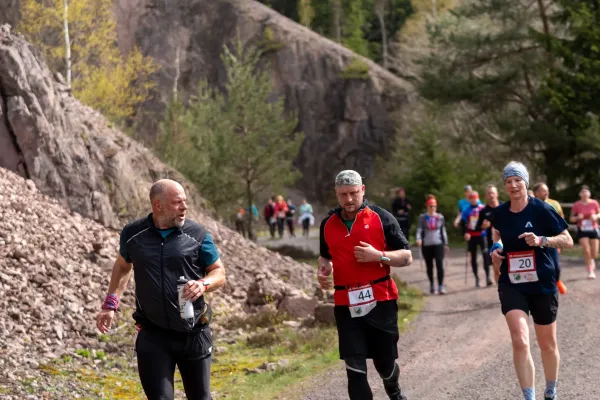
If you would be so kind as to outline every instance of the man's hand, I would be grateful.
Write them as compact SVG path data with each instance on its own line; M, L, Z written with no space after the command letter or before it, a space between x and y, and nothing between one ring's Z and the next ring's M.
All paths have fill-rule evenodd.
M202 282L198 281L191 280L186 283L184 288L182 296L184 300L189 300L193 302L203 295L206 289Z
M529 232L526 232L517 237L520 238L518 239L524 238L527 244L531 247L536 247L540 246L541 242L540 238L538 237L533 233Z
M492 253L491 257L492 259L492 264L493 264L495 268L499 269L501 265L502 261L507 257L501 255L502 251L501 249L495 249Z
M491 225L490 221L487 220L483 220L481 225L482 229L488 229Z
M464 237L465 241L469 242L468 241L470 240L471 236L469 233L465 233Z
M446 255L447 254L450 252L450 248L449 245L445 245L444 247Z
M104 334L110 330L114 319L115 314L115 310L108 310L102 309L96 318L96 325L100 332Z
M398 215L402 215L404 214L404 210L403 209L399 209L397 212Z
M416 246L419 247L421 247L422 243L422 240L417 240L416 242Z
M359 246L354 246L354 254L357 261L363 263L373 262L377 262L381 261L382 253L381 251L377 250L369 244L361 241Z
M331 274L333 269L333 265L331 261L322 257L319 257L318 262L319 267L318 268L318 280L320 287L324 290L330 289L332 285L331 286L331 281L329 277Z

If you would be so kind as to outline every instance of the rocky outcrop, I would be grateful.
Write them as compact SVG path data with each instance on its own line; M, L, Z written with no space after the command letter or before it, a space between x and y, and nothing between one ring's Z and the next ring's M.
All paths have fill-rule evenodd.
M223 46L239 36L243 42L267 42L271 49L264 57L264 67L271 69L275 91L285 97L285 103L288 109L297 111L299 119L298 129L304 132L305 139L296 163L304 175L299 188L316 200L323 200L331 191L333 178L338 171L345 168L357 169L365 176L372 176L375 157L386 153L396 129L392 114L403 109L408 100L408 84L371 61L357 56L349 50L282 16L254 0L116 0L115 8L118 19L120 44L125 52L134 45L139 46L145 55L152 56L162 68L157 78L160 95L144 105L147 116L142 134L155 132L156 118L162 114L174 84L176 51L180 54L178 87L183 98L196 91L198 81L203 78L220 87L225 84L226 74L219 56ZM368 78L364 79L345 79L342 71L354 58L359 58L369 66Z
M1 97L0 134L0 166L10 169L31 180L41 192L54 198L64 207L111 228L120 228L126 221L149 214L148 192L152 183L160 178L167 177L180 181L186 189L191 218L206 226L213 236L229 272L227 285L223 292L237 305L251 305L260 303L256 293L267 293L278 301L295 291L311 288L313 271L310 266L293 262L291 258L267 250L247 240L220 224L204 212L204 203L196 188L175 171L161 163L149 150L110 126L104 118L93 110L82 105L72 97L69 88L55 79L34 49L23 39L10 33L7 25L0 28L0 93ZM257 277L269 284L269 289L258 287L255 294L248 290Z

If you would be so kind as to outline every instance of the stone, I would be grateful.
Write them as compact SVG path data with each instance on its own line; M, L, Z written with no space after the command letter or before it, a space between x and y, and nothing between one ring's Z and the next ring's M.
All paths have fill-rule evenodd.
M278 310L285 312L291 316L297 318L303 318L313 314L315 307L317 304L317 299L315 298L304 295L299 295L297 296L287 296L283 298L278 307Z
M319 303L314 310L314 317L316 322L328 324L335 324L334 304L330 303Z

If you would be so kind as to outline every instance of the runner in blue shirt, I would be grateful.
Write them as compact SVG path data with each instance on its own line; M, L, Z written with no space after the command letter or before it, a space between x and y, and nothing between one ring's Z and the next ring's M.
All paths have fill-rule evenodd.
M494 209L491 220L493 228L494 244L490 250L494 267L500 274L498 288L501 305L511 334L514 365L525 400L535 400L535 370L530 351L529 339L528 316L532 315L546 379L545 400L555 400L559 361L559 355L556 336L556 321L558 306L558 300L553 253L555 248L572 248L573 241L567 229L568 225L549 204L527 195L529 175L525 165L512 161L504 168L503 177L505 188L510 200Z

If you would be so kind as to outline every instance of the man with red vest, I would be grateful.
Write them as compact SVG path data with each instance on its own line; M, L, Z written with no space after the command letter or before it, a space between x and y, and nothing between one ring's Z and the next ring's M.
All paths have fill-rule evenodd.
M351 169L339 173L335 180L335 191L340 207L331 211L321 224L320 231L319 283L324 290L331 287L329 276L333 273L335 315L339 341L340 358L345 361L348 380L348 392L351 400L369 400L373 398L367 378L367 359L372 358L376 369L382 378L385 390L391 400L406 400L399 385L399 367L395 361L398 357L397 343L399 338L397 319L398 315L397 300L399 291L390 276L390 267L404 267L411 264L412 258L408 241L403 234L397 221L391 213L376 206L370 206L364 198L365 187L359 174Z

